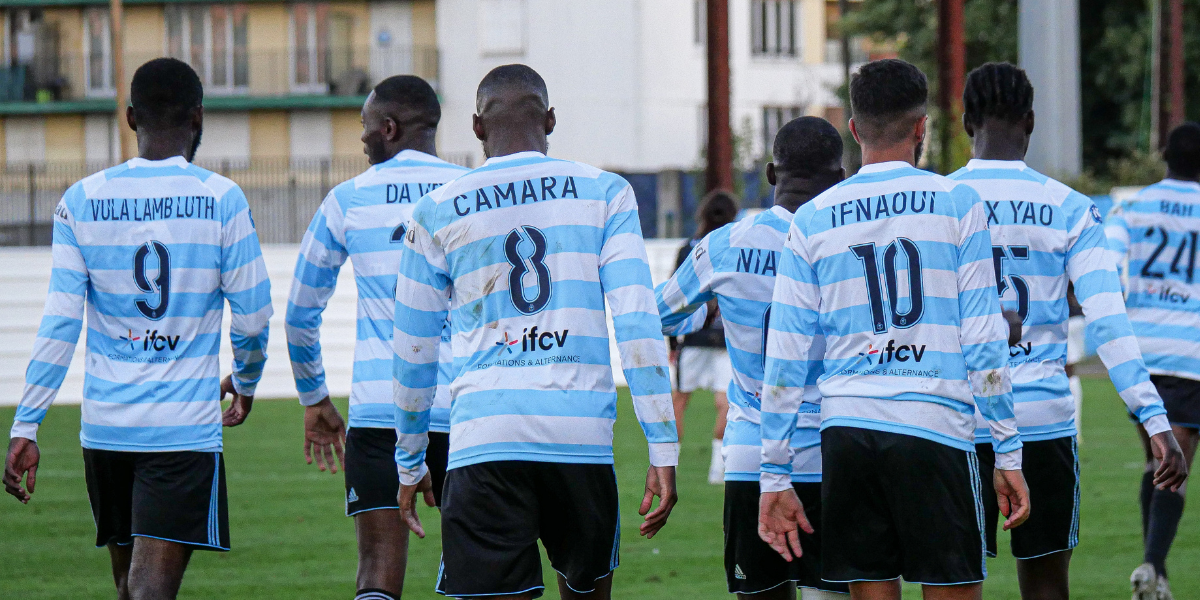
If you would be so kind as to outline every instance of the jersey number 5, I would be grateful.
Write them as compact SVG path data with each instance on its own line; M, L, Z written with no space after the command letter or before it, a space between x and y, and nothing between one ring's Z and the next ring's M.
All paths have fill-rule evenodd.
M512 267L509 277L509 289L513 306L522 314L531 315L543 310L551 298L551 275L545 262L547 243L545 236L538 228L526 225L513 230L506 236L504 248L506 257ZM526 295L523 282L526 275L531 273L535 276L537 292L531 300ZM532 256L527 259L521 254L520 247L523 241L533 246Z
M862 264L864 270L869 302L872 314L873 328L876 334L887 333L890 325L900 328L908 328L918 323L923 315L923 288L921 258L919 249L914 242L905 238L899 238L885 247L882 259L888 297L888 307L890 311L890 319L886 318L879 274L880 270L875 244L871 243L851 246L850 250ZM900 312L900 301L897 259L902 250L907 260L909 302L908 311Z
M148 294L158 293L158 304L153 306L143 298L135 301L136 308L147 318L153 320L159 320L165 315L169 304L171 268L170 257L167 247L163 243L156 241L151 241L139 247L135 252L133 262L133 274L135 285L142 291ZM146 273L155 267L158 271L157 277L150 281ZM150 262L152 253L157 260L157 266Z
M993 261L998 293L1002 298L1010 286L1015 291L1017 299L1017 311L1022 321L1026 320L1029 308L1029 285L1022 277L1015 275L1004 276L1004 265L1006 259L1019 260L1029 260L1029 248L1025 246L993 246Z

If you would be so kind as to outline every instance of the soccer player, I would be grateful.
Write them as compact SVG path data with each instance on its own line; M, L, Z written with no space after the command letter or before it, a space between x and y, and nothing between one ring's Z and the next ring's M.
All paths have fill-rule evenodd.
M449 597L533 598L543 593L538 540L546 547L563 598L609 599L619 552L619 512L611 442L618 398L611 372L605 306L610 310L634 407L649 443L650 466L640 512L646 518L639 531L650 538L663 527L676 500L675 471L679 451L672 410L666 353L632 187L620 177L580 163L548 158L544 153L556 120L543 79L527 65L495 67L478 85L474 131L489 158L484 165L423 197L414 210L400 264L394 330L396 419L401 511L414 531L424 536L413 502L414 493L431 485L424 463L430 406L436 381L438 345L450 295L454 370L449 464L443 493L442 520L443 560L437 590ZM650 510L655 495L662 498L656 510Z
M248 416L264 362L271 308L269 280L245 196L233 181L190 164L200 141L203 117L201 80L187 64L163 57L142 65L133 76L127 123L137 133L138 157L85 178L70 187L55 210L50 291L12 430L4 477L5 490L26 504L34 491L39 460L37 430L64 379L87 313L87 350L81 438L88 493L97 530L96 544L109 550L119 598L176 598L192 550L230 550L221 426L239 426ZM228 300L232 313L233 374L221 381L218 362L223 304ZM233 403L222 413L220 400L232 392Z
M797 585L804 587L803 599L823 597L819 589L846 593L847 585L821 581L819 533L801 537L807 551L799 561L787 562L758 537L759 474L761 451L759 416L762 386L766 323L783 243L795 210L844 178L841 136L826 120L812 116L795 119L781 128L773 143L774 162L767 164L767 179L775 188L775 207L758 215L723 227L702 238L672 277L655 290L666 335L706 322L707 302L717 300L734 371L729 389L730 409L724 437L725 471L725 564L728 590L744 599L795 599ZM819 519L821 466L818 403L806 402L799 407L800 420L790 439L793 452L791 483L813 521ZM808 377L813 382L821 370L817 362ZM811 384L804 390L811 395L817 392Z
M1144 563L1131 574L1135 600L1171 599L1165 562L1182 515L1186 490L1181 477L1165 481L1161 474L1166 470L1186 473L1194 460L1200 428L1200 362L1196 348L1200 314L1196 298L1200 290L1200 282L1195 282L1197 243L1200 227L1200 124L1189 122L1176 127L1169 135L1163 156L1167 164L1166 180L1143 189L1136 197L1113 208L1106 227L1109 243L1122 266L1127 263L1126 308L1153 383L1164 402L1168 421L1186 460L1187 468L1174 467L1175 451L1164 452L1162 439L1166 438L1153 423L1143 422L1138 426L1146 452L1146 465L1140 493L1144 540Z
M900 598L899 578L924 585L925 598L956 599L980 598L984 576L983 504L974 441L974 413L977 405L991 428L996 451L995 485L1007 528L1017 526L1029 515L1029 498L1020 470L1021 453L1006 362L1008 330L997 296L985 207L971 188L914 168L926 130L927 81L923 73L911 64L893 59L864 64L851 79L852 133L862 146L863 166L859 173L800 207L791 225L781 258L770 314L762 408L762 456L760 526L763 539L789 560L802 553L798 530L813 533L792 484L791 440L811 370L810 358L816 336L825 337L823 372L817 381L821 406L822 487L822 579L849 583L853 598Z
M398 598L402 595L409 532L396 505L399 482L394 457L396 439L391 370L391 341L396 275L407 223L417 199L467 170L436 158L435 137L442 110L435 92L427 82L417 76L394 76L381 81L369 95L362 109L364 151L372 167L331 190L314 216L301 245L287 311L287 332L292 365L301 404L305 406L305 457L311 465L314 455L319 469L337 473L333 458L343 462L343 439L347 515L354 517L359 556L356 598L375 600ZM358 290L358 320L348 429L329 397L322 360L319 333L323 313L335 289L340 268L350 257ZM448 410L437 410L430 428L431 470L438 484L443 480L448 440ZM434 486L433 493L440 496L440 485Z
M1064 366L1068 359L1068 286L1072 284L1087 325L1086 335L1094 344L1127 408L1152 436L1154 455L1164 459L1154 479L1162 487L1178 487L1187 473L1182 454L1167 422L1166 411L1150 379L1127 315L1114 262L1109 252L1100 213L1089 198L1029 168L1023 161L1034 127L1033 88L1024 71L1009 63L988 63L970 72L965 85L963 126L972 140L975 159L949 177L977 190L984 203L991 233L996 283L1004 307L1016 311L1023 321L1023 339L1008 348L1017 426L1023 442L1023 470L1035 509L1024 526L1014 530L1010 539L1023 599L1069 598L1068 567L1079 533L1079 475L1074 398ZM991 438L984 419L977 417L976 440L981 466L988 554L997 556L996 527L998 507L991 494Z

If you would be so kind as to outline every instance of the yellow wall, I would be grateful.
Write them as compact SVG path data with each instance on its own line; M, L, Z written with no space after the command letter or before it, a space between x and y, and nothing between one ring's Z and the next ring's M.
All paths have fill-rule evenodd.
M289 12L286 4L250 3L248 7L247 26L250 77L250 92L254 95L281 95L289 92L289 69L288 58L289 36ZM283 153L286 155L286 143Z
M252 111L249 119L250 131L250 159L288 158L290 153L290 146L288 112L284 111Z
M824 62L825 45L827 32L827 26L826 5L824 0L803 0L801 11L801 23L802 61L809 64L818 64Z
M54 162L81 161L85 160L84 125L84 119L82 114L45 115L45 158L47 162Z
M125 50L126 62L126 79L131 82L133 73L140 66L149 60L163 56L165 52L165 26L163 8L159 6L131 5L124 9Z
M369 8L366 2L332 2L329 9L330 15L339 14L350 16L353 21L351 37L351 42L355 51L353 55L353 63L355 67L364 70L369 68L369 53L357 51L361 49L365 50L370 45L370 17Z
M435 47L437 44L435 0L415 0L412 4L412 26L413 30L412 39L415 47Z
M61 63L62 75L68 82L68 94L74 96L82 96L84 91L83 31L82 9L74 7L68 8L48 8L44 10L44 21L55 24L59 41L59 54L62 59Z
M360 120L361 111L350 109L331 110L332 132L333 137L332 146L334 156L362 156L363 146L361 141L362 127Z

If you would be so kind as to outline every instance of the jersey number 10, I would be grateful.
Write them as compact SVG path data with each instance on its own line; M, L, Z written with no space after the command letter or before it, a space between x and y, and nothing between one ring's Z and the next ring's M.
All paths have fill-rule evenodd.
M923 288L920 250L912 240L899 238L885 247L882 259L888 297L888 309L891 314L886 316L879 276L880 270L875 243L851 246L850 250L862 264L865 274L865 279L872 316L873 328L876 334L887 333L889 325L901 328L908 328L918 323L923 315ZM909 307L907 311L900 313L899 304L900 300L897 261L899 252L904 252L907 262Z

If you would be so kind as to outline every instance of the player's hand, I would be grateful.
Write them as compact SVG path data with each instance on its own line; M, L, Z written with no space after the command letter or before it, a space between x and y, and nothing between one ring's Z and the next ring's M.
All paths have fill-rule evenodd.
M431 475L427 472L416 485L400 485L397 498L400 513L409 529L415 533L419 538L425 538L425 533L416 510L415 499L416 492L422 492L427 506L434 507L436 503L433 492Z
M677 366L678 364L678 360L680 351L677 349L673 349L669 351L669 364Z
M221 383L221 401L224 401L226 395L232 395L232 401L228 409L225 410L222 415L222 424L227 427L233 427L242 424L251 412L254 396L245 396L237 393L232 382L232 374L224 378Z
M1031 508L1028 488L1021 470L1004 470L996 468L993 473L993 484L996 492L1000 512L1007 518L1002 529L1009 530L1023 524L1029 517Z
M1159 465L1154 475L1154 484L1158 489L1176 492L1184 485L1189 473L1186 459L1172 431L1167 430L1150 437L1153 456L1159 461Z
M320 472L328 470L332 473L337 473L339 464L344 471L344 449L346 437L346 424L328 396L317 404L305 407L304 426L305 439L304 444L304 454L307 464L312 464L314 455ZM337 462L333 462L336 454Z
M35 441L22 437L13 437L10 442L6 459L3 480L6 492L12 495L24 504L28 503L35 489L37 471L40 460L40 451ZM27 489L22 489L21 482L24 477Z
M1008 344L1011 346L1019 344L1023 336L1022 319L1017 311L1009 310L1004 310L1002 313L1009 326L1009 333Z
M760 494L759 523L758 530L759 536L788 562L803 555L799 539L799 529L811 534L815 532L807 518L802 503L793 489L780 492L765 492Z
M676 487L676 471L674 466L662 467L650 466L647 473L644 497L638 511L640 515L644 516L644 521L639 527L640 534L648 539L653 538L665 524L678 499ZM661 498L658 507L651 511L654 496Z

